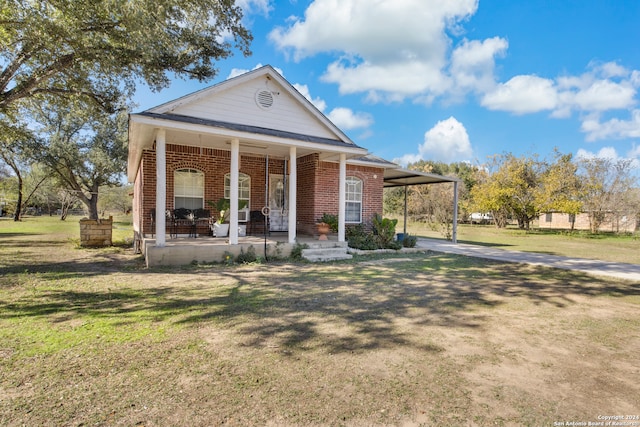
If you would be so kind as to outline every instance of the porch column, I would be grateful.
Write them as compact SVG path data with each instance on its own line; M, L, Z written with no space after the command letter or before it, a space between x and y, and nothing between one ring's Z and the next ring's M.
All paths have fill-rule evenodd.
M453 222L452 237L452 241L454 244L457 243L457 225L458 219L457 221L458 205L458 181L454 181L454 198L453 205L454 203L453 210Z
M339 162L339 195L338 224L338 242L345 242L345 226L346 204L346 154L342 153L341 152Z
M156 212L156 221L155 225L156 243L156 247L164 247L166 243L166 217L165 213L166 209L166 131L163 129L159 129L156 136L156 204L155 208Z
M238 198L239 176L239 139L231 139L231 154L230 177L230 217L229 240L229 244L235 245L238 244Z
M289 163L290 170L289 177L289 202L288 225L288 240L290 244L294 244L296 242L297 224L297 157L297 151L295 146L291 146L289 156L290 156Z

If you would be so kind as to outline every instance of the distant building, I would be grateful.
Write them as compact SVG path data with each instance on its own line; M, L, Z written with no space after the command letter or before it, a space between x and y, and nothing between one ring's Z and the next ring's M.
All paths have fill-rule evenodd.
M580 213L576 215L556 212L551 213L544 213L539 216L539 228L546 229L561 229L590 230L590 225L589 217L587 213ZM608 214L597 231L608 232L634 232L640 229L640 215L632 216L622 216L616 219L613 214Z

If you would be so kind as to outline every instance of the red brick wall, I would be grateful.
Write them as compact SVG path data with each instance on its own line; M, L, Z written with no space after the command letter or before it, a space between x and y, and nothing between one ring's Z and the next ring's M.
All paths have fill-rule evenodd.
M338 214L338 195L339 167L338 163L321 162L317 153L297 159L297 218L299 232L313 234L315 221L325 213ZM230 172L230 151L167 144L166 154L167 162L166 172L167 178L167 209L174 209L173 187L174 171L178 169L189 168L201 171L205 176L205 200L215 202L224 195L224 175ZM154 150L148 150L143 153L138 179L137 177L134 198L140 207L137 216L142 226L142 233L152 233L150 215L151 209L155 208L156 168ZM347 176L355 176L363 180L363 222L369 222L374 213L382 213L383 177L383 169L359 166L347 165ZM265 157L240 154L240 172L251 176L251 210L260 210L265 204ZM283 174L284 160L270 158L269 163L269 174ZM212 215L218 214L212 209Z

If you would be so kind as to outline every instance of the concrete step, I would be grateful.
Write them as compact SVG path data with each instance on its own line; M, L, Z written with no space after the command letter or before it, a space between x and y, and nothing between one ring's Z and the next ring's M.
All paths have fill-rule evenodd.
M346 244L345 246L333 247L328 247L310 248L302 250L302 257L306 259L311 262L324 262L340 260L344 260L351 259L352 255L347 253L347 249Z

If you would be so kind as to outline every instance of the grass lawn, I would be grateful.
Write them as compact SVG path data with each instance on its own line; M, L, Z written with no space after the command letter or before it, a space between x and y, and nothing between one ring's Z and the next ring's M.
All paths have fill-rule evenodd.
M209 265L148 269L126 245L102 249L77 248L77 220L62 225L39 217L18 223L0 221L0 425L114 425L175 426L318 425L353 426L386 425L550 425L561 422L596 422L599 415L638 415L640 410L640 284L592 277L578 273L432 253L361 257L329 264L279 263L228 266ZM114 232L114 241L122 241L131 235L127 224Z
M556 255L636 264L640 264L640 234L636 233L634 235L592 234L585 232L560 232L533 228L529 231L521 230L514 226L510 226L505 229L498 229L492 225L479 225L459 224L458 229L458 242L490 246L501 249L551 254ZM431 229L424 223L408 222L406 232L420 236L439 239L443 238L439 232ZM403 231L403 220L400 218L396 230Z

